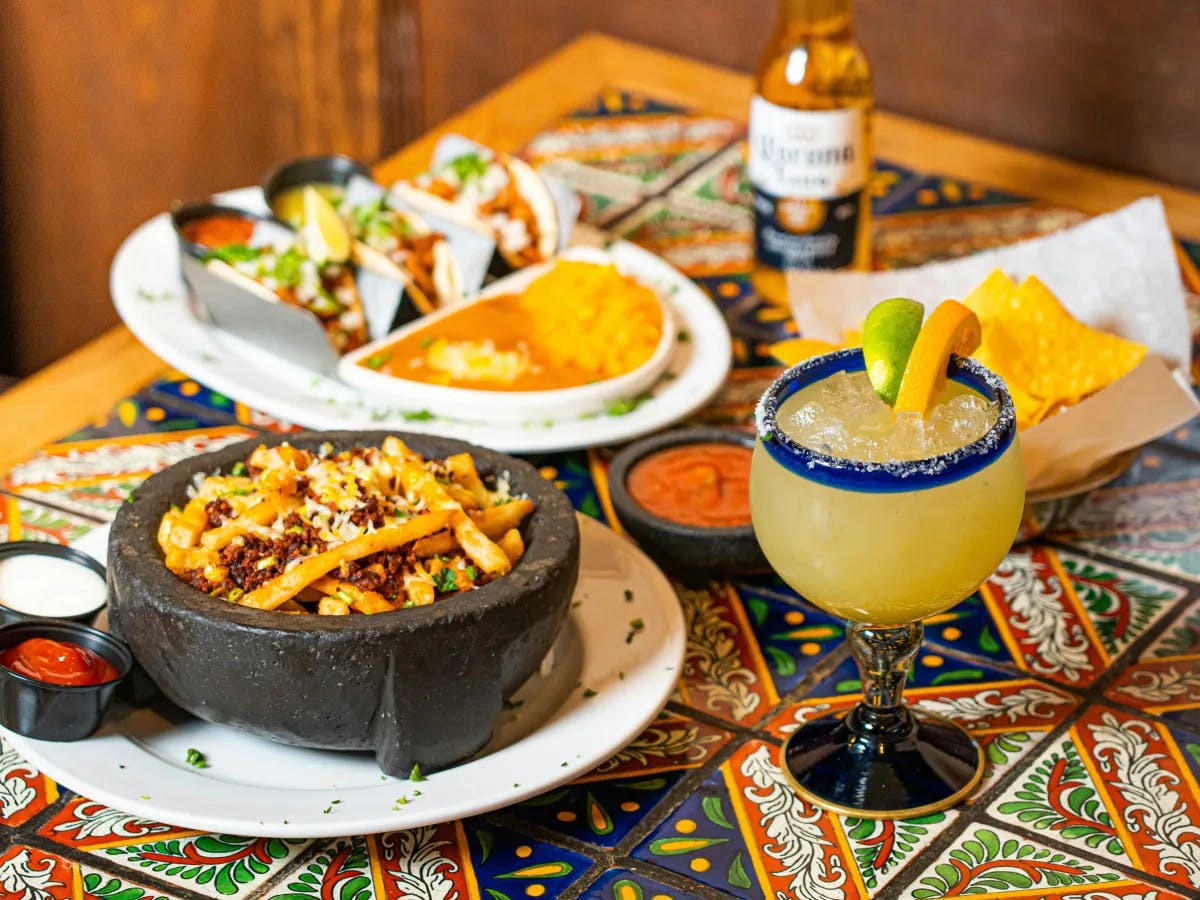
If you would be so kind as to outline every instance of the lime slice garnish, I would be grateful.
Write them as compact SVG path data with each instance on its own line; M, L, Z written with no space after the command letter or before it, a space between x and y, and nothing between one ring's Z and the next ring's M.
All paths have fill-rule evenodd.
M910 354L920 332L924 314L923 303L905 298L894 298L877 303L866 316L863 329L863 351L867 375L877 395L888 405L894 405Z
M303 192L304 223L301 232L307 254L310 258L319 263L341 263L346 261L351 254L352 239L345 222L331 203L315 187L307 186Z

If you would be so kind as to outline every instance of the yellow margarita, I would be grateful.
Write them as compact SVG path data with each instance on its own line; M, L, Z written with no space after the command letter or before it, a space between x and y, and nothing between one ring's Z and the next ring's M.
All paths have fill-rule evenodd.
M926 418L913 414L895 414L874 393L862 369L861 351L843 351L799 365L770 389L760 410L760 439L755 448L750 485L752 516L757 538L776 573L809 601L837 616L873 626L898 626L942 612L971 594L999 565L1013 541L1024 503L1024 478L1010 403L995 377L976 364L956 359L938 403Z

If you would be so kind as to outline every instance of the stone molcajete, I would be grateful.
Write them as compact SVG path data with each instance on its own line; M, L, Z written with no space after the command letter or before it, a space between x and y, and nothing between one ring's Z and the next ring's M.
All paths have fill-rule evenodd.
M227 470L259 444L283 442L311 450L328 441L335 449L379 445L390 432L325 432L258 439L184 461L148 479L119 511L112 527L109 551L110 622L167 698L198 717L288 744L325 749L373 751L384 773L405 777L415 763L428 772L467 759L487 743L504 699L534 673L552 645L566 615L579 571L579 533L574 511L564 494L526 462L457 441L424 435L396 434L416 451L432 459L470 451L482 475L508 473L514 494L527 494L536 506L523 528L526 552L509 574L481 588L422 606L375 615L299 616L242 607L195 590L167 570L155 537L161 516L173 504L182 504L194 474Z

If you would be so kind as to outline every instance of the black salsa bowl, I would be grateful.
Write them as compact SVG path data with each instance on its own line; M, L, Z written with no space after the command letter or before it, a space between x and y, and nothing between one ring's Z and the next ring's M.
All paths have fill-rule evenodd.
M486 744L506 698L538 669L565 619L578 575L579 533L574 511L565 495L526 462L459 441L426 435L380 432L322 432L263 437L183 461L149 478L120 509L112 527L109 549L110 624L168 699L197 717L287 744L324 749L373 751L383 772L405 778L415 763L427 771L448 767L474 754ZM507 473L514 494L528 495L535 507L522 526L526 552L509 574L477 589L423 606L372 615L299 616L243 607L196 590L166 568L156 537L159 521L172 504L182 504L195 474L226 470L260 444L288 443L310 451L327 442L336 450L379 445L391 433L429 459L469 451L483 476Z

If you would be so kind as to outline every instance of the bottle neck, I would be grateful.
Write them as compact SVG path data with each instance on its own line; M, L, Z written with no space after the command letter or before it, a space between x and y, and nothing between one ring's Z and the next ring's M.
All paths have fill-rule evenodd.
M844 32L850 32L853 22L853 0L780 0L780 29L785 33L815 34L824 36Z

